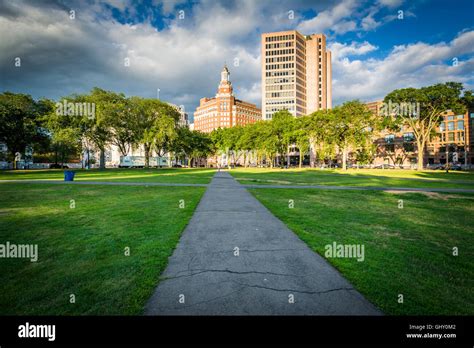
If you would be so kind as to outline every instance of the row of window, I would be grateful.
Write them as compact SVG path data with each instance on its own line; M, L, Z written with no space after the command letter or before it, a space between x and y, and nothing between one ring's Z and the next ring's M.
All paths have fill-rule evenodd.
M457 119L463 119L464 117L464 115L453 115L449 116L446 116L445 119L448 119L446 120L451 121Z
M278 71L266 72L266 77L286 76L293 76L295 74L294 70L289 70L285 71Z
M292 91L286 91L284 92L272 92L266 93L266 97L269 98L277 98L288 97L292 97L294 96L294 92Z
M290 69L294 68L295 63L284 63L282 64L272 64L266 65L266 70L275 70L286 69Z
M293 84L284 84L282 85L268 85L265 87L266 91L277 91L288 90L292 90L294 86Z
M449 122L441 122L439 127L441 132L444 132L446 129L446 123L447 123L447 127L448 131L454 131L455 129L455 121L449 121ZM464 121L462 120L460 120L456 122L456 129L459 130L464 130ZM463 115L458 115L461 116ZM448 119L449 120L449 116Z
M277 49L279 50L275 50L267 51L266 54L268 56L283 55L294 54L294 49Z
M268 44L266 45L266 49L276 49L283 48L294 47L294 46L292 41L288 41L286 42L276 43L272 44Z
M267 37L265 38L265 42L270 42L286 40L294 40L295 36L294 34L287 34L289 35L285 35L273 36Z
M295 60L293 56L282 56L280 57L266 58L266 63L272 63L287 62Z
M404 142L411 142L415 140L414 134L412 132L408 132L403 134L403 138ZM385 141L388 145L389 144L393 143L395 139L395 135L393 134L387 134L389 135L385 136Z
M464 142L465 140L464 132L448 132L446 138L446 133L441 133L441 142L447 142L445 141L452 142Z
M286 100L268 100L266 101L266 105L271 105L294 104L295 102L295 100L293 99L288 99Z
M265 81L267 85L271 84L282 83L293 83L295 82L295 78L293 77L290 77L286 78L267 78Z

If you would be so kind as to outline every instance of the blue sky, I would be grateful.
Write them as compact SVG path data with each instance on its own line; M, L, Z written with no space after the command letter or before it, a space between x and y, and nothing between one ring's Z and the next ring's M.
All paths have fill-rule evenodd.
M160 98L184 107L191 116L201 97L215 96L221 68L226 61L229 66L235 93L238 98L260 105L260 33L294 28L305 34L322 32L327 35L329 48L333 53L333 105L352 99L367 101L379 99L395 88L416 87L449 81L462 81L467 88L474 89L474 1L404 0L205 0L186 1L182 0L109 0L105 1L81 0L20 0L14 1L0 0L0 90L28 93L36 97L58 98L74 93L83 93L95 86L145 97L157 97L158 89ZM21 57L21 67L14 67L16 57ZM130 61L130 66L123 66L126 58ZM75 14L75 19L70 18L71 9Z

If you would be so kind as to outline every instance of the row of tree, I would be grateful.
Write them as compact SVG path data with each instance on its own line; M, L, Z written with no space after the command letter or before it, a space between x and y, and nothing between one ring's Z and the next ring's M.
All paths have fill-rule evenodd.
M299 152L299 166L302 166L303 158L312 148L310 162L313 167L317 160L321 161L334 158L337 151L341 152L343 168L346 168L349 150L355 148L366 150L371 143L371 136L376 129L380 129L381 120L358 101L351 101L332 109L319 111L307 116L295 118L286 110L276 112L270 121L262 121L243 127L235 127L215 130L210 135L218 151L225 154L234 163L241 159L246 166L249 162L249 158L253 157L258 164L262 164L264 160L271 167L278 164L290 164L290 152Z
M145 156L145 166L149 166L149 159L153 151L159 156L172 152L176 158L193 158L208 157L212 147L210 139L200 132L194 132L179 125L180 113L176 108L157 99L134 97L127 98L122 94L95 88L88 94L74 95L63 98L56 103L46 99L36 101L27 95L6 92L0 95L0 141L6 143L9 151L8 159L12 160L17 152L23 153L26 146L33 146L36 154L49 152L54 153L55 161L64 162L69 158L76 157L82 152L97 149L100 153L100 167L104 169L106 148L110 145L115 145L124 157L132 150L142 146Z
M424 149L428 141L433 137L435 128L440 122L444 111L450 109L457 113L465 112L466 108L473 108L473 91L464 91L461 83L448 82L427 87L395 90L386 96L385 103L405 103L421 105L416 114L388 113L380 117L369 111L365 104L355 101L348 102L329 110L321 110L310 115L295 118L286 110L275 113L271 121L261 121L244 127L220 128L208 135L179 126L180 113L176 108L159 100L136 97L127 97L122 94L95 88L88 94L75 94L55 102L47 99L35 101L28 95L5 92L0 95L0 141L7 144L10 161L17 152L24 153L26 146L33 146L35 154L53 153L56 161L64 162L88 149L98 149L100 153L100 166L105 168L105 151L108 145L116 145L123 156L128 155L131 149L144 148L146 167L153 151L159 156L170 153L177 158L188 158L192 164L218 154L226 154L229 162L243 161L246 166L251 161L272 166L290 163L290 153L296 150L299 154L299 165L301 166L305 155L310 154L310 163L313 167L318 161L333 160L338 155L346 169L350 153L358 163L371 163L375 155L374 138L381 129L399 130L406 125L413 131L417 149ZM418 166L422 169L424 150L418 152Z
M474 109L473 91L464 91L461 83L450 82L421 88L410 88L394 90L385 97L384 104L398 107L378 115L368 110L366 105L356 101L350 101L329 110L321 110L310 115L295 118L286 110L275 113L271 121L261 121L245 127L236 127L216 130L210 134L214 144L219 151L235 162L243 156L243 162L248 164L247 157L252 156L261 164L264 157L272 168L278 161L281 166L284 161L283 156L287 158L285 163L290 164L289 156L293 145L299 153L299 164L301 168L303 156L309 153L311 167L318 161L325 161L340 157L343 169L347 168L349 153L358 164L372 163L376 154L375 140L383 129L398 132L404 128L413 131L417 154L418 169L422 169L424 161L424 150L427 144L436 134L436 128L440 123L446 110L451 110L455 113L461 114Z

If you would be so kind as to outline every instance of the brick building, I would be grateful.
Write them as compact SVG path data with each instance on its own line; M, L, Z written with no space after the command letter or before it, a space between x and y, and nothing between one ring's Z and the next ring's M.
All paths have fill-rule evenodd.
M230 73L226 65L221 72L221 79L216 96L212 98L204 98L200 99L200 104L197 108L194 114L194 130L198 130L202 132L209 133L218 128L225 128L253 123L261 119L261 110L254 104L242 101L238 99L234 96L232 83L230 81Z
M463 114L456 114L449 110L442 114L442 120L439 126L435 127L436 134L431 139L425 148L424 165L429 167L435 165L446 164L446 158L450 164L474 165L474 153L472 145L474 134L474 112L467 112ZM407 167L415 167L417 162L417 150L413 132L409 127L405 126L398 132L392 132L388 130L384 130L379 133L375 140L377 146L374 164L379 165L383 164ZM371 102L366 104L370 110L381 117L380 109L383 103L382 101Z

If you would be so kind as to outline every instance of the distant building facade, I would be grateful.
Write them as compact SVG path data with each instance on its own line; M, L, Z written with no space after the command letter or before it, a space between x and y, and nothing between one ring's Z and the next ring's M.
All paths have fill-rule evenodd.
M178 105L173 104L169 103L169 105L173 107L175 110L179 112L180 116L178 123L179 126L184 127L189 127L189 119L188 115L185 111L185 109L183 105L178 106Z
M295 116L306 115L318 110L332 108L332 75L331 52L326 49L326 37L322 34L303 35L295 30L262 34L261 40L262 72L262 117L267 120L272 118L273 113L285 109Z
M465 165L474 165L474 152L472 146L474 134L474 111L472 110L462 114L456 114L450 110L442 113L442 120L439 126L435 127L436 134L428 143L424 151L424 165L429 167L435 165L450 163ZM398 132L393 132L387 129L383 130L376 136L375 143L377 145L374 165L390 165L408 167L416 167L417 159L417 148L414 134L412 129L406 125ZM375 102L366 103L367 107L376 115L383 117L380 111L384 101L377 101Z
M212 98L204 98L200 99L200 104L197 108L194 114L194 129L206 133L211 133L214 129L231 127L239 125L245 125L253 123L261 119L261 110L254 104L242 101L238 99L234 96L232 83L230 81L230 73L226 65L221 72L221 78L216 96Z

